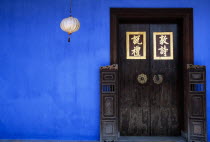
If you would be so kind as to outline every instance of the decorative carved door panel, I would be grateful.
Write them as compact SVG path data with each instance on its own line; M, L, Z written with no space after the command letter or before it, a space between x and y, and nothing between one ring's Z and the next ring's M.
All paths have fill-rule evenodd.
M119 81L119 130L121 136L175 136L180 135L181 111L183 106L180 103L183 98L183 95L180 90L182 83L179 79L179 75L181 71L181 67L179 67L179 57L178 53L179 39L178 24L120 24L119 27L118 45ZM141 39L143 36L136 34L127 37L130 38L135 46L130 50L127 43L126 34L126 33L136 32L140 32L138 33L147 32L144 38L145 42ZM146 58L142 58L128 57L128 49L130 56L140 56L144 49ZM138 42L133 39L140 39ZM170 36L166 34L170 32ZM130 40L128 44L132 44ZM146 46L146 50L142 47ZM172 56L166 56L168 55L174 55ZM156 44L154 48L154 43Z

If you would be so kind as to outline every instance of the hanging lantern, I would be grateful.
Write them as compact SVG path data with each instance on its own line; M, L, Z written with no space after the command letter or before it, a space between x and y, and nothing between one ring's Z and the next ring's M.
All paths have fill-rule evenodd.
M68 33L70 36L74 31L75 33L78 29L79 31L80 25L80 23L77 18L75 18L71 16L67 18L65 18L63 19L60 24L60 28L64 31ZM69 37L68 41L70 42L70 37Z
M61 29L69 34L68 42L70 42L70 35L74 32L78 31L80 27L80 23L77 18L75 18L71 16L67 18L65 18L61 21L60 26ZM71 0L70 1L70 15L71 13L71 4L72 6Z

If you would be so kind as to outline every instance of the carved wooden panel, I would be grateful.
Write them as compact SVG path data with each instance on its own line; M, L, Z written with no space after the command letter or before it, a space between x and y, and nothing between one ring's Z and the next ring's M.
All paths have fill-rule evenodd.
M195 136L204 137L205 135L205 122L202 120L191 120L191 130L190 128L191 133L191 137Z
M118 81L117 83L118 73L118 66L119 65L115 64L114 65L102 67L100 69L100 88L101 92L100 97L101 106L100 111L101 109L100 120L100 141L102 142L115 141L117 138L117 113L117 102L118 94L117 87Z
M116 101L115 99L115 95L112 96L108 95L103 95L102 98L102 118L115 118L116 116L116 105L115 101Z
M115 82L116 80L116 74L113 72L102 72L102 82Z
M205 109L204 98L205 96L198 94L200 95L195 95L191 96L190 111L190 117L193 118L191 117L200 118L204 118L205 116L205 111L204 113Z
M190 76L190 81L204 81L204 73L202 72L190 72L189 78Z
M192 65L188 65L187 67L188 71L188 85L189 89L188 94L189 110L188 121L189 126L188 133L188 141L193 142L206 142L206 74L205 76L206 72L205 66Z
M102 124L103 131L102 135L105 136L115 136L116 126L115 120L105 120L107 121L103 121Z

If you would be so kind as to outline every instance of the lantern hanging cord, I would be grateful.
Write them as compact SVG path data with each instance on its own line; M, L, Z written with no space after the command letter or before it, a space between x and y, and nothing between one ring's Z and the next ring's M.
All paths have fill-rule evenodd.
M70 0L70 16L72 16L72 0Z

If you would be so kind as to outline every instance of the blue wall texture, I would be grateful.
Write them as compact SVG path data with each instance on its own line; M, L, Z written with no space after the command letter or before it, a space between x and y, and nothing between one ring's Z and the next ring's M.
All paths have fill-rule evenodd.
M203 65L207 65L207 72L210 72L210 48L209 44L210 38L210 1L208 0L107 0L73 0L73 16L78 18L81 22L81 26L80 30L72 35L71 43L67 43L67 34L62 31L59 26L61 20L69 15L69 0L0 0L0 139L57 139L80 140L99 140L99 66L109 65L110 35L110 15L109 11L111 7L146 8L178 8L183 7L194 8L194 46L195 64ZM207 104L207 110L208 122L210 122L210 103ZM207 102L210 102L210 92L208 91L207 98ZM207 73L207 81L210 81L210 77ZM210 133L210 125L208 125L208 130ZM208 83L207 91L210 87ZM210 134L208 138L210 141Z

